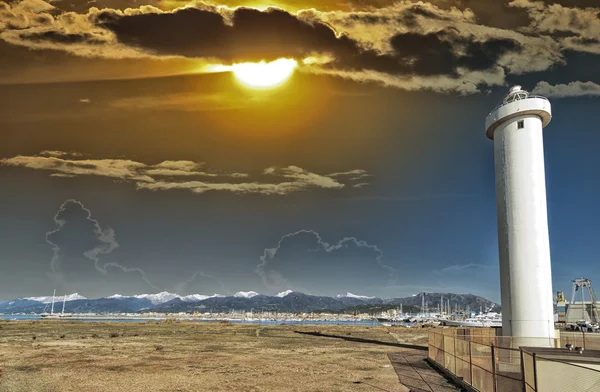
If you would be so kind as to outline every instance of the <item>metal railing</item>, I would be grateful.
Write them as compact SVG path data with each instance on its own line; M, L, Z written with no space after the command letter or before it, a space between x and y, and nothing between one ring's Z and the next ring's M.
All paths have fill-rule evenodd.
M560 335L561 343L561 347L565 347L567 344L571 344L575 347L582 347L585 349L600 350L600 333L596 332L567 332L561 331Z
M564 391L595 392L600 390L600 362L594 361L579 363L570 361L567 359L557 359L538 353L529 351L525 348L521 350L521 355L523 366L523 390L526 392L560 392Z
M523 351L521 345L539 346L550 348L557 348L569 343L579 342L578 347L582 347L586 344L588 348L600 346L600 334L594 335L582 333L561 333L560 338L553 339L539 338L519 338L494 336L493 329L482 329L462 330L453 329L443 330L431 330L429 334L428 355L429 359L475 390L485 392L508 392L516 391L537 392L552 390L540 388L536 381L539 371L540 357ZM557 371L566 375L570 372L580 373L584 380L584 386L593 385L595 389L581 389L581 391L600 391L600 370L594 370L560 360L544 357L545 365L552 361Z
M497 105L493 110L489 112L488 116L490 115L501 107L513 102L525 100L530 99L542 99L548 101L549 101L548 98L542 96L534 95L528 95L528 97L526 98L517 99L506 102L502 102Z
M520 349L504 347L493 344L498 337L481 335L463 335L443 334L436 331L429 331L429 359L435 362L478 391L502 392L517 391L522 389L523 382L521 368Z

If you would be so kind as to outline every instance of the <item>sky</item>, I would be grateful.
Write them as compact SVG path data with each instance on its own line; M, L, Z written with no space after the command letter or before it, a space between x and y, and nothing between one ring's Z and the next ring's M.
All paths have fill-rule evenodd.
M392 298L425 291L471 293L500 301L493 142L485 137L484 119L514 84L551 99L553 119L544 132L549 225L554 289L570 292L572 278L587 277L600 286L599 244L600 142L600 9L595 0L434 0L430 1L338 0L223 1L27 0L0 3L0 299L78 292L88 298L168 291L180 294L228 294L250 290L271 295L290 289L318 295L355 294Z

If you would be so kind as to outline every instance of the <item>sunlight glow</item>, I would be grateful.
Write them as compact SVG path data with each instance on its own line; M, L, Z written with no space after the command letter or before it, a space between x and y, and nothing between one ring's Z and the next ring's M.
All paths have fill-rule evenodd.
M262 61L258 63L241 63L232 65L231 69L238 80L244 84L256 88L263 88L274 87L284 82L291 76L298 64L296 60L292 59L284 59L282 58L269 63Z

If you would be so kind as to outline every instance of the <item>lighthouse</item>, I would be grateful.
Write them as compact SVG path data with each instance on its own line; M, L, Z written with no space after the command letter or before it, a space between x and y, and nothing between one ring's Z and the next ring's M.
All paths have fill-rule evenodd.
M500 104L486 117L486 136L494 142L494 151L501 293L502 319L502 335L516 337L555 338L553 310L551 268L548 226L542 129L551 121L551 104L545 97L531 95L519 86L514 86Z

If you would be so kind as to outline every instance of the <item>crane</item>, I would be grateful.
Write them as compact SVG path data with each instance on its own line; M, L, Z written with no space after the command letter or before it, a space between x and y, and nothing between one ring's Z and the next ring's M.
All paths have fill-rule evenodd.
M590 279L585 278L582 278L573 280L572 293L571 300L567 309L566 316L567 328L577 330L588 332L594 332L600 329L598 322L599 320L597 308L597 302ZM574 306L577 295L578 292L580 294L581 302L581 318L575 324L571 321L576 318L579 308ZM585 292L588 291L590 303L589 309L585 302Z

